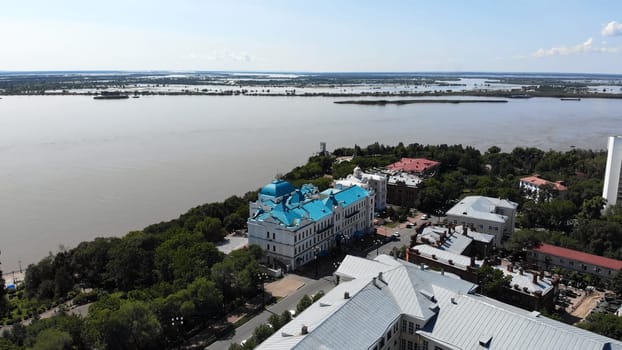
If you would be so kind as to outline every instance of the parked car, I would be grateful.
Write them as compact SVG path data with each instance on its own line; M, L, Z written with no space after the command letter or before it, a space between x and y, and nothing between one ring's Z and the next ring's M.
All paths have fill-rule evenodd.
M422 220L426 220L429 219L429 215L428 214L424 214L422 217Z
M394 239L399 239L400 237L400 233L396 231L396 232L393 233L392 236Z

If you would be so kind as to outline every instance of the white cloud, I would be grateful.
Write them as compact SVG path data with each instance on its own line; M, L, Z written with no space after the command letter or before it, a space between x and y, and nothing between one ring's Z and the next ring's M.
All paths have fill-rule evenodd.
M594 47L592 38L588 38L584 43L569 47L565 46L546 49L540 48L531 55L538 58L543 57L547 57L559 55L567 55L589 53L615 53L619 52L619 48L598 47Z
M601 34L604 36L617 36L622 35L622 23L618 23L615 21L611 21L603 28Z

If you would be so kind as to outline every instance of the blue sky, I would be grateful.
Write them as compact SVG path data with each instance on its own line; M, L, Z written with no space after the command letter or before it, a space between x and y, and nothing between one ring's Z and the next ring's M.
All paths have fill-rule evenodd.
M88 70L111 69L135 70L240 70L279 71L466 71L622 73L622 1L556 1L431 1L321 1L210 1L188 0L166 1L152 0L62 1L22 1L0 0L0 70Z

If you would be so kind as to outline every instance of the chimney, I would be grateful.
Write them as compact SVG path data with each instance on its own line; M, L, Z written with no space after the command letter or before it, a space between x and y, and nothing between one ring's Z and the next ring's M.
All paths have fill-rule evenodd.
M344 299L349 299L350 297L350 295L348 291L345 291L344 294Z
M475 257L471 257L470 260L470 267L476 267L475 262Z
M375 287L379 287L376 282L376 277L373 277L372 280L372 282Z
M544 270L540 270L539 272L539 276L540 280L543 280L544 278Z
M444 275L444 269L441 268L440 273L443 277Z
M532 274L532 282L533 284L537 284L537 275L534 271Z
M467 234L468 229L466 225L464 225L462 226L463 230L463 235L466 236Z
M304 335L308 334L308 327L304 325L303 325L301 329L301 334Z
M378 280L386 285L388 285L388 281L387 283L383 278L383 272L379 272L378 276Z
M519 269L519 274L522 275L523 275L524 270L523 269L521 266Z

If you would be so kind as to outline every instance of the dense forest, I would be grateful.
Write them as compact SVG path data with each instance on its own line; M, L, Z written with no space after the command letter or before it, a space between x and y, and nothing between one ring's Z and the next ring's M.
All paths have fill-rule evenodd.
M223 316L260 292L261 249L253 246L224 256L215 246L227 232L245 228L249 201L256 199L257 192L250 192L241 197L233 196L223 202L201 205L173 220L152 225L119 238L98 238L46 257L28 267L23 287L11 291L0 290L0 308L4 322L13 326L0 340L0 347L19 349L27 348L42 349L48 344L62 344L55 348L78 349L152 349L171 348L199 330L209 329L222 320ZM282 176L297 186L310 182L323 189L330 186L332 179L347 176L357 166L367 169L383 167L404 157L424 157L442 162L438 176L426 180L418 194L417 209L426 212L442 213L463 196L476 194L510 199L520 203L518 225L523 228L509 244L510 250L543 241L622 259L622 211L616 208L601 216L602 200L600 196L606 160L606 152L574 149L566 152L518 147L507 153L495 146L482 153L473 147L458 145L422 145L418 144L387 146L376 143L365 147L341 148L328 155L314 155L304 164ZM528 201L519 190L518 178L535 173L551 181L563 180L569 188L565 193L552 193L552 201ZM62 315L40 320L39 314L52 307L64 308L63 302L72 299L75 304L93 302L86 317ZM172 324L171 318L184 317L184 325ZM35 319L29 326L22 326L20 320ZM351 160L335 161L339 157L351 157Z

